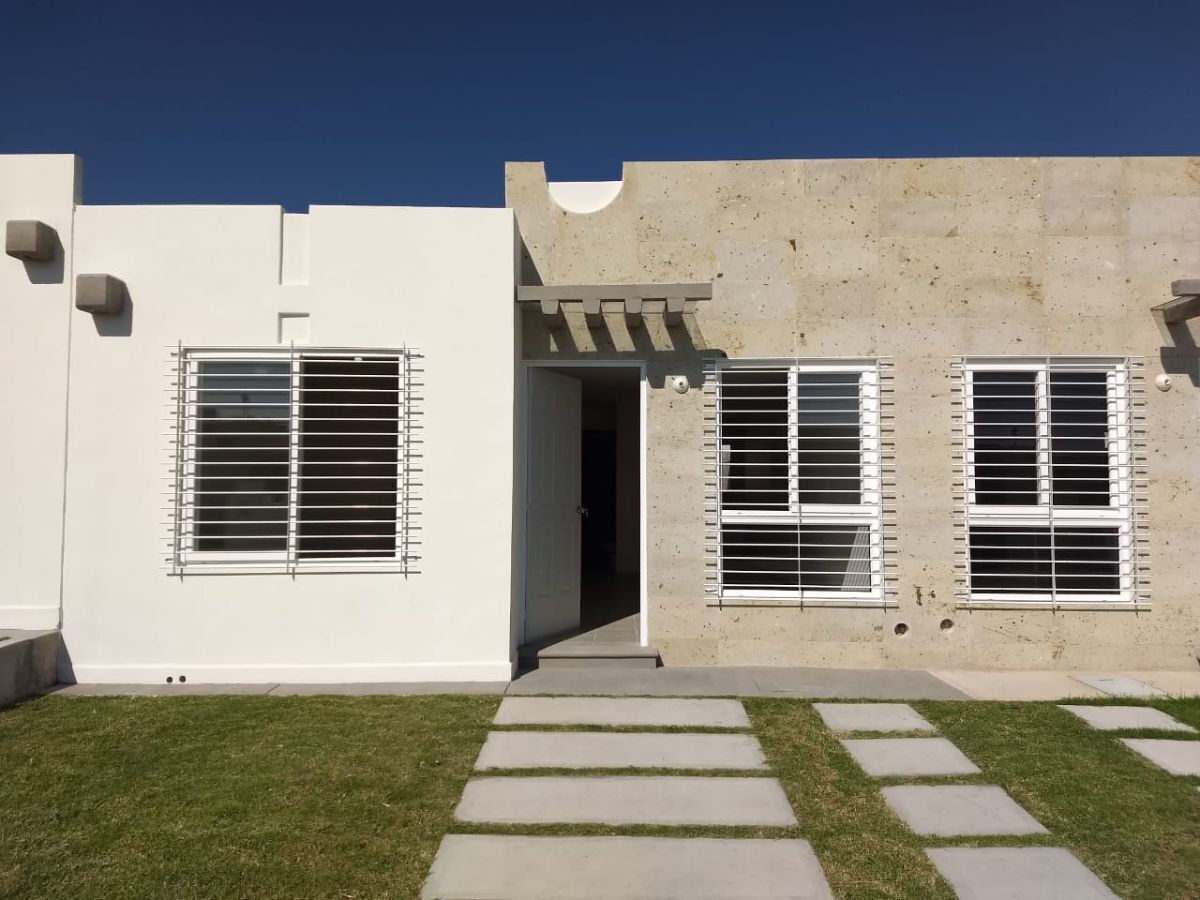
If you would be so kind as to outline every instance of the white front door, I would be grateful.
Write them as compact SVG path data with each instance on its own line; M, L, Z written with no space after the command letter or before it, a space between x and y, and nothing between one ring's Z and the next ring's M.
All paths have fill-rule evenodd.
M529 406L526 541L526 585L524 637L526 643L580 626L580 560L581 524L579 511L581 491L581 383L576 379L531 366L528 370Z

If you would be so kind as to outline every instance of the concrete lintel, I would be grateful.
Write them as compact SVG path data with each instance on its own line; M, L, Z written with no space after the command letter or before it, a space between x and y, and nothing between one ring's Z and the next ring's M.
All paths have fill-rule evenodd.
M76 276L76 288L75 307L83 311L98 315L113 315L121 313L124 307L126 296L126 287L124 281L109 274L81 274Z
M684 297L670 297L666 299L665 313L664 311L665 324L669 327L674 327L682 324L686 300Z
M535 303L545 299L564 301L606 300L617 301L636 299L664 300L673 297L680 297L695 301L704 301L712 299L712 283L685 283L671 284L662 284L568 285L517 286L517 303Z
M37 220L9 220L6 225L5 246L6 254L16 258L28 261L47 261L53 258L55 250L56 232L50 225Z
M555 330L563 328L565 324L565 317L561 309L560 302L556 299L544 298L539 301L540 311L546 323L550 329Z
M602 328L604 324L604 320L600 298L583 298L582 305L588 329L595 329Z

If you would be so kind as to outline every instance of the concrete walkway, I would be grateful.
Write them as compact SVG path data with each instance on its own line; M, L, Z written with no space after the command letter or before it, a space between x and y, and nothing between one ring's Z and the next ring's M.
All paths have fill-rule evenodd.
M522 729L491 731L476 763L475 771L513 770L515 774L472 778L455 812L457 821L506 826L570 827L580 825L684 827L690 826L792 828L797 822L780 782L769 775L758 740L744 731L750 723L739 701L719 700L576 697L506 697L497 714L495 726ZM810 844L799 839L485 834L450 834L443 839L421 895L426 900L489 898L493 900L622 900L711 900L718 897L746 900L824 900L833 896ZM634 769L639 768L696 770L696 775L541 775L543 769ZM705 728L706 732L527 730L538 725L593 728L663 727ZM704 775L703 771L741 770L736 777Z

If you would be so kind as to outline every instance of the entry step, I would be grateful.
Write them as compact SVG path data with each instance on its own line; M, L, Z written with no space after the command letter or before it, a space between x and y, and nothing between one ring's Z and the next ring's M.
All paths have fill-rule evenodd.
M519 649L519 658L523 668L614 667L655 669L659 663L659 651L654 647L641 645L634 642L599 642L569 638L554 643L526 645Z
M833 897L818 860L806 840L616 837L556 837L473 835L451 835L444 837L421 895L422 900L609 900L632 898L639 900L825 900Z

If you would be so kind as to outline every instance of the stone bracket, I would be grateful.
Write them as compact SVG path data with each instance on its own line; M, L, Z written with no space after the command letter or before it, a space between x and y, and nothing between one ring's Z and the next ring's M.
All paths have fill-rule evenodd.
M123 311L127 294L125 283L120 279L108 274L78 274L76 280L75 305L77 309L96 315L117 315Z
M55 253L56 231L46 223L36 220L11 220L6 223L5 250L7 255L27 261L47 261L52 259Z

